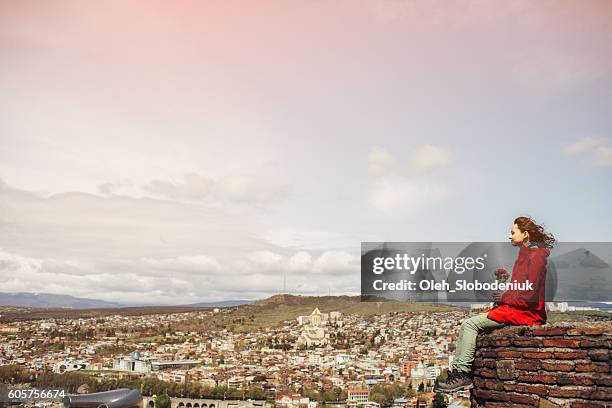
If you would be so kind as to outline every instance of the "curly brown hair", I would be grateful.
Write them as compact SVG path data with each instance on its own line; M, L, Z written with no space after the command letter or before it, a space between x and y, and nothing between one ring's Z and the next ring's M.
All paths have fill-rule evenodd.
M531 217L527 216L520 216L515 219L513 223L517 225L521 232L527 231L529 234L529 240L532 242L541 244L546 247L551 248L555 244L556 240L552 234L548 233L544 230L544 227L536 223Z

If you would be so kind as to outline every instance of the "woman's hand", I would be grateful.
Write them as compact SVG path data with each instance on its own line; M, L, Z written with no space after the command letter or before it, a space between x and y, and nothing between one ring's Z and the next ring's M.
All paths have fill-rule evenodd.
M502 304L502 296L504 292L505 291L493 291L493 302L496 304Z

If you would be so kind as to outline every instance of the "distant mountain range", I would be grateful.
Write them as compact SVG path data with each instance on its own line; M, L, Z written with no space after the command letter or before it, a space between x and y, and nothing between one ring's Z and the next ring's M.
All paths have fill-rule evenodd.
M161 306L154 304L142 305L124 304L96 299L80 298L68 295L63 295L44 293L32 293L28 292L8 293L4 293L0 292L0 306L28 307L35 308L64 308L83 309L106 308L117 308L137 306ZM183 307L233 307L252 303L254 301L246 300L226 300L228 301L210 302L203 302L190 304L176 305Z
M74 308L78 309L93 308L111 308L122 307L122 304L95 299L79 298L68 295L61 295L45 293L38 293L20 292L18 293L0 293L0 306L11 306L41 308Z
M253 303L255 301L249 300L227 300L229 301L208 302L204 302L189 304L177 305L184 307L232 307L244 305Z
M612 267L600 257L596 254L589 250L584 248L581 248L553 257L549 260L551 265L554 265L556 284L555 300L560 301L589 301L593 302L602 301L612 301L610 292L612 285Z

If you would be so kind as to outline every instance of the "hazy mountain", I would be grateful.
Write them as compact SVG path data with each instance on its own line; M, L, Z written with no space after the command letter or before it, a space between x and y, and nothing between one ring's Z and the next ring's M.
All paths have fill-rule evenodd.
M555 300L562 301L572 300L595 301L610 301L610 295L612 288L612 267L600 257L589 250L584 248L579 248L549 259L549 272L552 268L553 264L557 280Z
M45 293L30 293L26 292L14 293L0 293L0 306L32 307L33 308L66 308L83 309L106 308L139 307L158 307L163 305L151 304L123 304L115 302L110 302L96 299L80 298L67 295L61 295ZM212 307L233 307L253 303L253 301L247 300L225 300L227 301L209 302L202 302L190 304L176 305L171 305L178 307L201 307L205 308Z
M61 295L45 293L34 293L21 292L17 293L0 293L0 305L5 306L36 307L34 308L74 308L78 309L93 308L111 308L122 307L122 304L95 299L79 298L68 295Z
M244 305L253 303L255 301L249 300L226 300L228 301L206 302L202 302L190 304L179 305L177 306L192 307L205 307L203 308L212 307L231 307Z

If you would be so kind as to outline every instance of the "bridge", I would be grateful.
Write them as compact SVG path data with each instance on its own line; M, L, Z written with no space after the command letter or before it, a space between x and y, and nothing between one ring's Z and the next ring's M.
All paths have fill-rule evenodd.
M272 404L268 402L264 401L234 400L212 399L186 398L180 398L170 397L171 401L171 408L271 408ZM149 396L142 396L142 408L155 408L153 398Z

